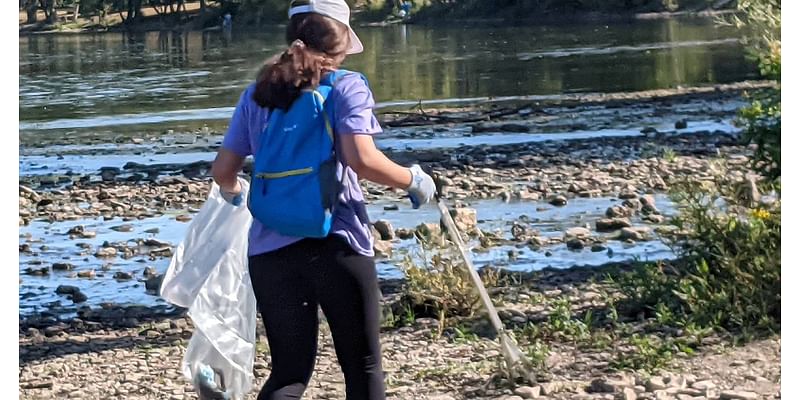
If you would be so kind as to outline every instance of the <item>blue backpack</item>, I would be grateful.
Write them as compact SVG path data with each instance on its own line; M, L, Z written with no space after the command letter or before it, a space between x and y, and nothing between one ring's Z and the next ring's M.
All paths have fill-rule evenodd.
M271 109L267 126L260 138L260 144L255 156L248 205L252 215L267 228L285 236L321 238L327 236L331 229L334 205L338 202L342 184L337 178L334 133L324 104L337 79L350 71L337 70L324 77L317 88L305 90L292 104L289 110Z

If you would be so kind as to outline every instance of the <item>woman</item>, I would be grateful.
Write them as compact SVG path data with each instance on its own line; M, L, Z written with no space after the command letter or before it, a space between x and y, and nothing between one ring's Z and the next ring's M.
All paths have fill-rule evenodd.
M255 220L250 230L249 253L249 269L260 312L264 322L272 359L271 374L258 396L258 400L300 398L311 376L315 362L318 332L317 305L323 310L330 326L337 356L345 377L347 399L385 399L379 337L379 293L369 223L358 179L366 179L379 184L407 190L415 208L430 201L435 191L434 181L417 166L406 168L392 162L374 146L372 135L383 132L373 113L374 101L368 86L359 74L346 74L336 82L325 103L325 108L332 107L331 122L335 135L336 155L344 170L344 189L335 208L331 232L326 238L302 238L280 236ZM238 174L246 157L257 153L259 136L266 127L270 109L287 110L304 89L314 89L325 75L337 69L347 55L362 52L363 46L349 25L349 9L344 0L295 1L291 5L286 37L290 47L274 61L267 62L258 75L257 81L246 89L241 97L212 169L213 176L228 201L235 204L242 203Z

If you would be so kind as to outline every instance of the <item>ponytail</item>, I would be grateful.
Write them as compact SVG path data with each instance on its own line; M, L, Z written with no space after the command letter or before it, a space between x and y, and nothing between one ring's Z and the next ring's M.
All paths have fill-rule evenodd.
M267 63L261 70L257 79L256 90L253 98L260 107L288 109L304 88L315 87L319 84L323 70L333 69L333 62L323 54L306 47L302 41L296 40L287 50L283 52L273 64Z
M317 14L305 13L293 16L287 29L287 41L292 43L283 53L266 62L259 72L253 97L256 103L261 107L288 110L304 89L317 87L324 71L336 69L343 60L349 44L349 34L346 26L330 18Z

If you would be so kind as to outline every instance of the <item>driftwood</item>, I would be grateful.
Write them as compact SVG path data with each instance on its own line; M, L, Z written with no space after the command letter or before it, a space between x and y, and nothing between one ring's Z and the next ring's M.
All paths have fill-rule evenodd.
M530 105L526 105L518 107L499 109L481 113L477 115L461 116L455 116L442 113L430 114L423 109L420 102L417 111L412 112L406 111L393 111L382 114L385 115L403 115L407 117L396 119L392 119L388 120L384 118L383 125L390 127L405 127L449 123L468 123L489 121L506 116L517 114L524 109L533 107Z

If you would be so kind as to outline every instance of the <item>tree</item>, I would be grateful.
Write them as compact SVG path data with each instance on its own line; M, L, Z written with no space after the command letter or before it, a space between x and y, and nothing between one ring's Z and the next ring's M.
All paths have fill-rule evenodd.
M26 23L33 24L37 22L38 0L25 0L24 4L24 8L26 12L27 18Z
M141 17L142 0L119 0L115 2L115 6L117 6L118 11L125 24L133 23ZM123 16L122 13L123 11L127 11L127 15Z
M40 0L40 8L44 11L45 15L45 19L46 23L52 24L57 21L57 14L55 8L55 0Z

